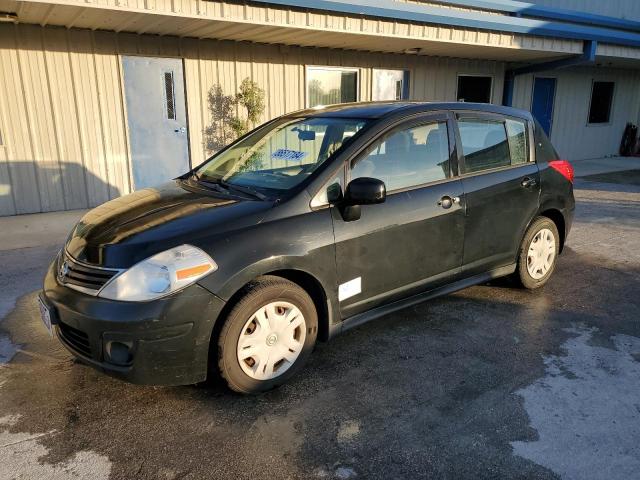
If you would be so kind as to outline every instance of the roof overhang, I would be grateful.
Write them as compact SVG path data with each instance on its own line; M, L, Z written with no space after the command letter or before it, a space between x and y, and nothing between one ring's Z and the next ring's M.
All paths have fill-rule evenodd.
M582 42L578 40L541 38L533 35L505 33L499 30L487 31L444 24L434 25L406 21L364 17L360 14L351 14L336 12L316 12L298 8L290 9L270 4L251 4L210 1L164 2L145 1L146 8L133 8L133 3L114 0L87 3L81 0L54 0L50 1L0 0L0 11L16 12L18 23L60 26L64 27L198 38L242 41L310 47L322 47L355 50L494 60L510 62L526 62L582 54ZM174 5L186 5L190 8L176 9Z
M607 39L598 43L597 60L612 66L639 66L640 48L616 43L605 29L529 20L491 12L471 12L445 7L434 7L391 0L276 0L243 2L184 0L180 2L104 0L100 2L88 2L84 0L0 0L0 12L15 13L15 21L22 23L122 32L313 47L493 60L517 63L548 62L582 55L585 44L596 41L582 39L585 32ZM628 32L616 32L629 42L640 41L640 35ZM474 3L495 3L497 0L478 0ZM464 0L443 1L441 3L460 3Z
M446 25L467 28L505 32L577 40L605 42L622 45L640 47L640 34L629 31L567 22L561 22L548 19L527 18L516 15L499 15L485 11L468 11L389 0L251 0L256 3L278 5L291 8L295 7L388 19ZM494 2L479 1L475 2L449 2L440 3L468 3L483 4L487 3L498 4ZM521 2L504 2L502 6L514 4Z

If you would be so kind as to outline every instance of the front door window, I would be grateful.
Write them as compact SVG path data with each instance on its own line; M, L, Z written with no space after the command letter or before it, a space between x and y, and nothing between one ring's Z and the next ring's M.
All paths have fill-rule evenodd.
M364 156L353 166L351 178L368 177L376 178L384 182L388 192L406 189L449 178L450 174L448 133L446 122L435 122L427 124L396 130L372 145Z

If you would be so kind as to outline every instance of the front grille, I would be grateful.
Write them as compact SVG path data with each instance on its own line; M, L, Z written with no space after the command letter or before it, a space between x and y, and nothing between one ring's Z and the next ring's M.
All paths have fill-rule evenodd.
M82 291L95 294L111 279L120 272L116 269L108 269L92 266L78 262L67 254L63 254L58 269L58 280L63 284Z
M72 349L85 356L91 358L91 346L87 334L64 323L60 322L59 321L58 326L61 338Z

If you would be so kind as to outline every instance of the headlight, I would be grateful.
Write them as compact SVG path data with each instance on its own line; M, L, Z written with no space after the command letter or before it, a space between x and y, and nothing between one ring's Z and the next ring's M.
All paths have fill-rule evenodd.
M190 245L181 245L153 256L140 262L113 279L101 290L98 296L109 299L127 301L149 301L170 294L189 285L218 268L215 262L204 252L198 248Z

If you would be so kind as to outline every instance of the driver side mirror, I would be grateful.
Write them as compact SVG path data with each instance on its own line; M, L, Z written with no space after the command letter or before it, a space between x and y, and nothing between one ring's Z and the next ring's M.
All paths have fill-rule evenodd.
M383 203L386 199L386 188L384 182L378 179L367 177L361 177L353 180L347 185L344 200L346 204L354 206L359 205L366 205Z
M361 216L361 205L369 205L383 203L386 199L386 187L383 181L374 178L366 177L361 177L352 180L347 186L343 200L340 207L340 211L343 218L346 222L358 220Z

